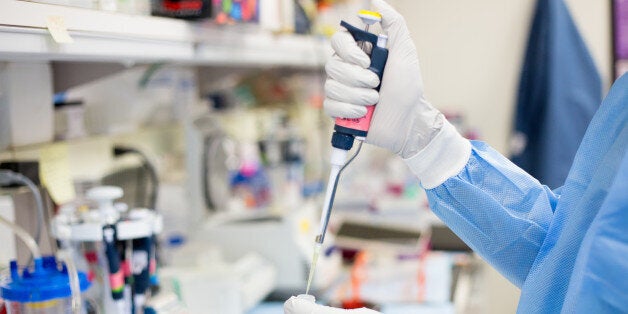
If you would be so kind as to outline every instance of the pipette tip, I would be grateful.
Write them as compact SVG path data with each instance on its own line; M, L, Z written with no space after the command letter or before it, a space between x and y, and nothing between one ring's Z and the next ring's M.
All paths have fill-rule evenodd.
M309 272L307 285L305 294L308 295L313 279L318 258L320 254L322 246L322 244L318 242L315 243L315 244L313 256L312 260L312 264L310 266L310 270Z

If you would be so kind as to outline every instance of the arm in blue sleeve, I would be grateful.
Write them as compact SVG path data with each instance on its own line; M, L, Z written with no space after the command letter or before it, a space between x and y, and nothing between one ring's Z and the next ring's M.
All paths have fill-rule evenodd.
M484 143L475 141L472 145L471 154L466 165L460 173L448 179L443 183L427 191L430 206L435 214L439 217L476 252L485 259L513 283L519 287L523 284L545 238L559 196Z

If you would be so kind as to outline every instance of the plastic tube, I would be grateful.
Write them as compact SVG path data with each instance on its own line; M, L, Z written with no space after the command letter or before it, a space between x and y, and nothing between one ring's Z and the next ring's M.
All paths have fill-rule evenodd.
M0 217L0 223L4 224L16 234L28 248L31 252L34 259L41 259L41 255L39 247L33 237L27 232L24 229L1 216Z
M5 171L0 171L0 176L12 182L16 182L21 183L27 186L31 191L35 199L37 210L37 228L35 236L36 242L39 243L41 242L41 238L42 228L44 221L44 209L42 197L40 192L36 185L28 178L22 174L7 170L3 170Z
M82 305L81 298L80 283L77 269L72 257L71 251L63 249L57 252L58 259L64 262L68 271L72 302L72 313L77 314L81 314L81 309Z
M156 210L157 196L159 188L159 180L157 172L155 168L146 154L139 150L131 147L116 146L114 149L114 156L120 156L129 153L137 154L141 157L142 161L142 166L148 173L152 184L149 201L148 207L152 210Z

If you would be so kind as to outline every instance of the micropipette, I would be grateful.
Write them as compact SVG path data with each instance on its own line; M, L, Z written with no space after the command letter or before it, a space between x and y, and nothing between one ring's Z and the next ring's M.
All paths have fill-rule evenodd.
M319 231L315 239L315 247L306 290L308 295L316 265L326 233L340 176L344 169L356 158L360 151L369 129L375 106L367 106L367 112L364 117L355 119L337 118L335 122L334 132L332 136L331 169L323 205ZM371 43L373 47L370 52L371 63L368 69L377 74L381 82L388 55L388 50L386 46L388 38L385 34L375 35L368 31L371 25L381 21L382 17L379 13L366 10L359 10L358 15L366 26L364 30L359 29L342 20L341 26L345 28L359 44L360 48L368 54L365 44L367 42ZM359 141L356 151L353 156L347 160L348 151L352 148L355 138Z

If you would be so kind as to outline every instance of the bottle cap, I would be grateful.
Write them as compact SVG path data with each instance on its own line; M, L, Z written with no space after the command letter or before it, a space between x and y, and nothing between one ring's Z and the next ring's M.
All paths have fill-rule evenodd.
M11 270L10 280L4 280L0 286L0 297L6 300L24 303L29 302L39 302L62 298L66 298L71 296L71 292L68 272L65 266L60 271L57 262L54 256L47 256L40 259L34 259L35 265L34 270L24 269L20 275L17 262L12 261L10 266ZM82 293L89 288L90 284L85 273L79 272L79 285Z

